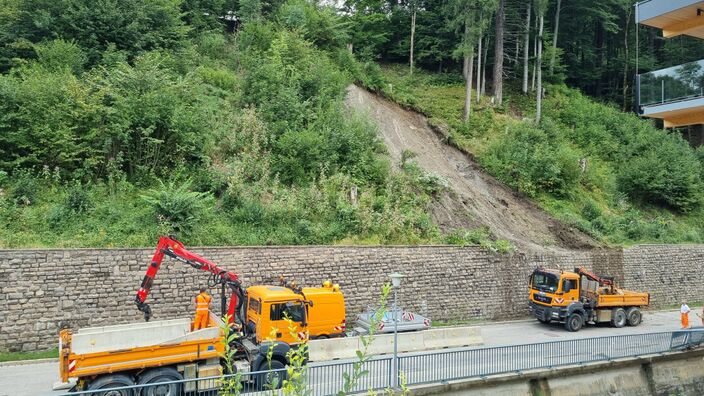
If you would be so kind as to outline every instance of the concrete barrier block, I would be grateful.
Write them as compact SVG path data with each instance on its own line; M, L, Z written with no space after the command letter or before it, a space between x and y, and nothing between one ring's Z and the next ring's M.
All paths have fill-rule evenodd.
M449 327L419 331L398 333L398 352L416 352L435 349L479 345L483 343L479 327ZM356 357L356 351L363 347L359 336L325 340L314 340L309 342L309 357L311 361L320 361L352 358ZM373 341L368 348L368 355L392 354L394 349L394 334L376 334Z
M109 326L81 329L72 336L72 349L74 353L79 354L92 353L149 346L167 343L187 335L190 331L190 321L187 317L182 319L148 322L140 322L123 325Z
M356 351L361 347L359 337L349 337L345 338L341 338L314 340L308 342L309 361L324 361L331 360L352 358L356 356Z
M470 346L479 345L483 344L483 339L479 327L450 327L444 328L431 329L424 332L424 349L435 349L455 347Z
M424 350L423 335L424 331L418 331L416 332L410 332L398 333L398 352L412 352ZM374 342L369 347L368 352L373 355L382 354L388 354L393 353L394 347L394 333L375 336Z

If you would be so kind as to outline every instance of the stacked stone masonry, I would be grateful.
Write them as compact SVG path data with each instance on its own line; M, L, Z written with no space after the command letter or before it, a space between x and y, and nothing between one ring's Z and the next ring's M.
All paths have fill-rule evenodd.
M432 246L406 247L345 247L341 246L197 248L193 250L239 274L246 285L274 282L282 275L303 285L318 285L329 279L340 284L345 296L349 321L378 300L382 283L388 280L387 274L397 271L407 274L399 298L403 306L439 320L516 318L527 315L526 282L531 271L539 265L569 269L583 265L601 274L614 275L623 287L650 292L655 308L675 304L684 298L690 301L704 301L704 290L699 279L704 269L704 245L689 246L647 245L632 248L584 251L515 253L511 255L496 255L477 247ZM59 329L117 324L144 320L134 305L135 294L153 251L149 249L50 249L46 250L0 250L0 351L31 351L55 347ZM208 275L174 260L166 259L157 277L149 300L156 320L191 316L194 309L193 300L199 286L207 284ZM213 290L215 311L219 312L219 291Z

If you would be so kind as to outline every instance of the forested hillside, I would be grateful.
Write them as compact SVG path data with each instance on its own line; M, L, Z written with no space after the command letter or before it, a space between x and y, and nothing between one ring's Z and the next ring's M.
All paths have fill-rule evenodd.
M690 147L683 139L683 130L660 130L654 121L639 120L633 113L633 74L704 58L704 41L682 36L665 41L658 31L634 25L633 2L617 0L582 2L567 0L497 0L432 2L411 0L401 3L381 1L348 1L356 54L387 64L380 77L367 86L402 104L423 112L439 127L450 131L450 143L474 155L486 171L540 204L547 212L607 243L668 242L704 242L702 199L703 149Z
M348 71L361 67L344 47L348 37L340 19L331 9L320 9L303 0L276 3L241 2L236 10L243 24L237 34L225 33L222 18L233 6L222 1L120 0L95 2L86 0L3 1L0 8L0 64L3 69L0 85L0 247L37 246L151 246L160 233L174 233L190 244L305 244L343 241L383 243L416 243L440 238L424 210L429 198L418 174L390 173L390 163L372 128L365 120L343 115L342 101L346 86L353 80Z
M657 32L635 27L631 1L580 2L572 0L478 0L474 1L350 0L335 3L304 0L105 0L0 0L0 247L47 246L149 246L163 233L175 234L189 244L476 243L494 239L486 229L441 232L428 215L429 204L446 185L417 167L393 164L370 121L349 112L343 106L346 85L355 82L424 113L451 134L450 142L475 156L483 168L560 219L607 243L704 242L702 196L703 150L690 148L677 131L663 131L625 111L631 109L633 73L704 58L703 43L686 37L662 41Z

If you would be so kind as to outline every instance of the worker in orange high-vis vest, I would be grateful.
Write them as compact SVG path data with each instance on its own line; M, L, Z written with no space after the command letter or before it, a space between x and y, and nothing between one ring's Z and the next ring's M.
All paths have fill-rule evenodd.
M207 328L209 324L209 308L212 298L206 291L206 287L200 287L200 294L197 295L195 299L196 303L196 310L194 322L194 330L198 330L203 328Z
M683 300L681 307L681 323L682 329L686 329L689 328L689 314L691 310L687 304Z

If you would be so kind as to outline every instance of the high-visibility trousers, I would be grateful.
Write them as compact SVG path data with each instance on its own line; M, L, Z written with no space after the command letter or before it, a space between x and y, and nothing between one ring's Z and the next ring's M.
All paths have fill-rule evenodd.
M194 330L198 330L200 329L207 328L209 324L209 313L207 310L203 311L198 310L200 311L196 311L196 312L194 320Z
M689 326L689 320L688 313L681 313L681 320L682 328L688 328Z

